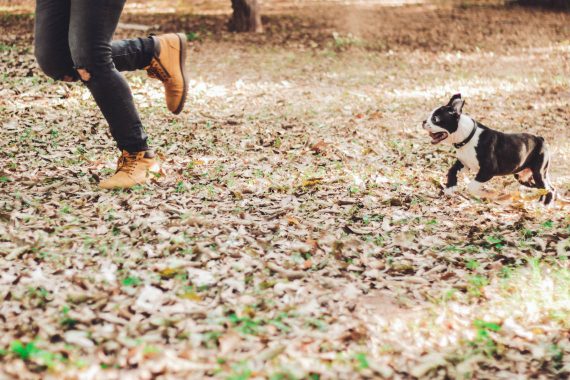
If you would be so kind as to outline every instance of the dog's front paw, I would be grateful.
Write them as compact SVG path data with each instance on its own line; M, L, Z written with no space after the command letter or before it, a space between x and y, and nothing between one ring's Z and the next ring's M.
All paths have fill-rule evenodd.
M453 195L456 191L457 190L457 186L451 186L453 187L449 187L444 190L444 194L448 196L449 196Z

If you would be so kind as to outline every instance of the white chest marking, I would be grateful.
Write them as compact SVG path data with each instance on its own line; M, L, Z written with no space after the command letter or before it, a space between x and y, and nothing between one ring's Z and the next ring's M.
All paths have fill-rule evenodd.
M479 137L483 130L478 128L473 137L469 142L469 143L457 150L456 153L458 159L468 170L473 171L478 171L480 167L476 155L476 151L475 149L479 141Z

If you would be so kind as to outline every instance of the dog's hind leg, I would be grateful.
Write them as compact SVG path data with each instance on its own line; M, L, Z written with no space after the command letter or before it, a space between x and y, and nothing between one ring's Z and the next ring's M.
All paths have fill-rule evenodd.
M536 185L535 187L537 188L546 190L546 194L541 195L539 199L544 205L549 205L555 198L556 192L554 188L551 184L549 175L550 157L549 152L547 151L544 145L540 154L538 162L536 162L532 170L533 179Z

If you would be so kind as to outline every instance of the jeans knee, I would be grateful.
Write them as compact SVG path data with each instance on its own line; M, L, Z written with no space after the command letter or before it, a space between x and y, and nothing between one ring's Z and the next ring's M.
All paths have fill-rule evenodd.
M78 72L79 76L83 82L88 82L91 78L91 74L87 69L83 68L77 68L76 71Z
M66 61L64 62L53 55L48 53L44 53L40 51L36 51L35 56L39 67L44 74L53 79L56 80L68 81L69 82L77 80L77 76L73 70Z
M99 47L99 48L89 45L78 44L75 40L70 40L70 46L71 54L74 64L74 70L79 74L79 78L86 82L90 80L95 75L100 72L108 71L114 68L111 50L110 47Z

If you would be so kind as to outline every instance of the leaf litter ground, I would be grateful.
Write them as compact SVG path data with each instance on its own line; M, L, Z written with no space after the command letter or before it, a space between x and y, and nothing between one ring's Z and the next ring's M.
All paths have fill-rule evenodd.
M570 192L569 78L570 64L570 15L499 7L458 8L422 5L397 8L329 6L315 18L315 8L288 9L286 14L269 13L266 35L245 36L223 33L225 16L126 14L125 22L151 25L158 32L183 29L192 37L190 101L182 115L173 117L164 110L161 85L140 73L127 74L152 143L166 164L168 176L129 191L103 192L96 187L98 179L112 174L116 157L108 130L88 92L79 84L56 83L41 75L33 61L31 16L3 14L0 151L0 378L47 378L290 378L443 377L512 378L568 376L570 372L570 274L568 262L570 223L567 209L545 209L532 201L537 194L517 188L511 178L493 180L493 187L511 195L496 203L470 198L465 190L451 198L441 196L441 183L453 157L451 149L431 145L419 125L428 112L457 91L466 97L468 114L498 130L534 132L545 136L555 154L552 177L561 194ZM136 35L134 31L120 30L120 36Z

